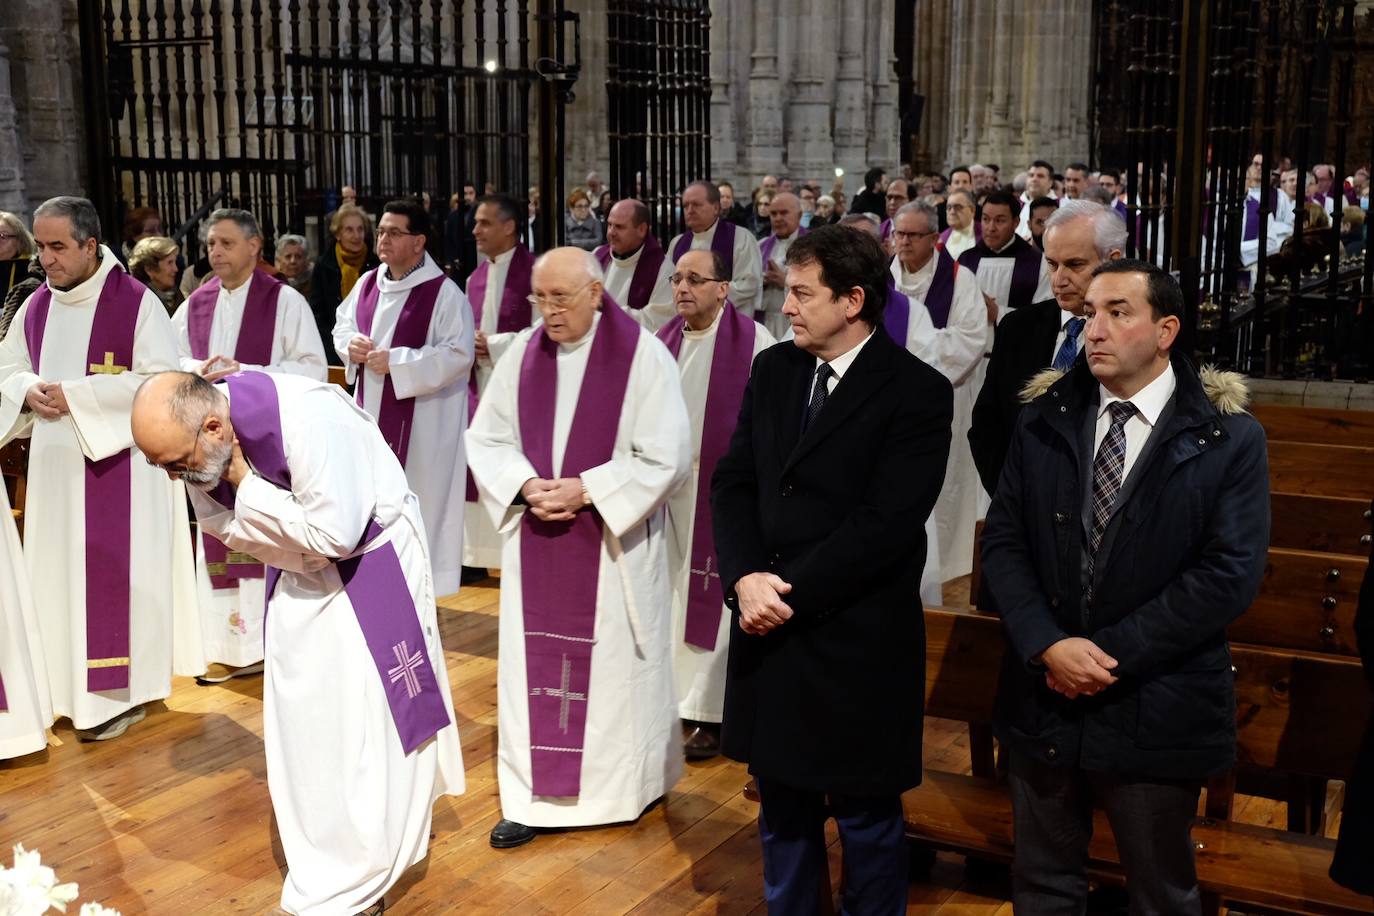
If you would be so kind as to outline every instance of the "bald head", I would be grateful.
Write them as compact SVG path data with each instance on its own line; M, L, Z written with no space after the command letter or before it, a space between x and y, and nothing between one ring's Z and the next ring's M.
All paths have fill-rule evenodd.
M801 206L800 199L795 195L789 192L780 192L774 195L768 210L773 234L779 238L788 238L795 234L800 225L801 213Z
M579 248L568 246L550 250L536 260L531 277L532 293L544 319L545 334L559 344L579 340L590 330L595 313L600 308L603 280L600 265L592 253Z
M228 417L228 403L223 393L201 377L190 373L171 371L152 375L140 386L133 403L131 426L135 443L151 463L161 468L171 477L202 489L213 489L219 482L230 464L235 439Z
M640 249L644 243L650 231L649 219L650 215L648 208L640 201L632 199L624 199L612 206L607 217L607 238L614 254L623 257L627 257Z

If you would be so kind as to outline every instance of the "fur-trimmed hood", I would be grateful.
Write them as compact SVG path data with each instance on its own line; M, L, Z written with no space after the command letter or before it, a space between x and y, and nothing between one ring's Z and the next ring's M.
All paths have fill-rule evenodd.
M1250 395L1245 376L1236 372L1220 370L1210 365L1204 365L1198 372L1200 382L1208 399L1221 415L1231 415L1245 413L1250 401ZM1062 370L1047 368L1030 377L1020 393L1022 403L1028 404L1049 390L1064 374Z

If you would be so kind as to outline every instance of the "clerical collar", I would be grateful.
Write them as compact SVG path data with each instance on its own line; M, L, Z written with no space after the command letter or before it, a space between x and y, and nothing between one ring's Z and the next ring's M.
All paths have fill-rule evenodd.
M713 233L720 221L718 217L707 230L699 233L693 231L693 236L708 237L713 237Z
M488 262L497 265L508 263L512 258L517 246L511 246L513 247L504 252L493 257L488 257Z
M626 262L633 260L643 251L644 245L642 245L630 253L622 255L615 252L612 247L611 251L612 256L615 261Z
M1021 238L1013 233L1011 239L1003 246L993 251L994 254L1001 254L1006 251L1015 244Z
M684 322L683 329L684 338L689 339L700 339L711 335L718 330L724 310L723 304L717 311L711 323L707 328L700 330L694 330Z
M385 279L390 282L397 283L401 282L422 268L426 262L423 254L415 265L406 271L399 277L394 277L388 264L384 273Z

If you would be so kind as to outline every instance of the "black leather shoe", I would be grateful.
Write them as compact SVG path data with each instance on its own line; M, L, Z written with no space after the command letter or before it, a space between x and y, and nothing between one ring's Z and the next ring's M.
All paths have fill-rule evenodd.
M502 849L513 848L523 845L533 840L537 834L535 828L503 818L491 831L489 837L490 845L494 848Z
M460 580L460 585L470 585L482 582L488 577L488 570L484 568L480 568L463 566L461 571Z
M684 735L684 752L687 759L692 760L702 760L712 758L720 753L720 725L715 723L689 722Z

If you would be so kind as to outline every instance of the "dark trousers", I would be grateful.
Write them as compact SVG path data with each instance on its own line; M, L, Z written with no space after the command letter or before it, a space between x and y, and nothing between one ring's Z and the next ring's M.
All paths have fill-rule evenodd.
M756 781L760 797L759 827L763 850L765 892L769 913L784 916L802 916L819 912L822 875L827 867L824 828L827 817L836 818L843 852L844 874L842 912L847 916L887 916L905 913L908 861L900 796L858 797L833 794L826 794L796 788L759 776Z
M1106 811L1126 875L1130 916L1198 916L1201 906L1190 830L1200 796L1201 782L1149 780L1052 767L1013 751L1010 756L1010 785L1014 815L1013 903L1017 916L1081 916L1086 912L1088 880L1086 871L1095 804Z

